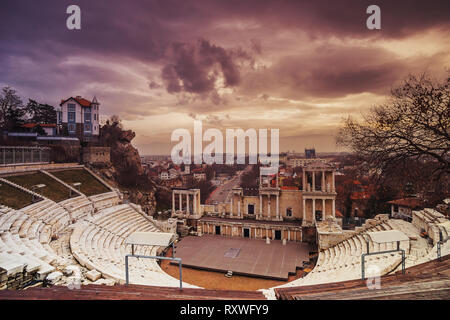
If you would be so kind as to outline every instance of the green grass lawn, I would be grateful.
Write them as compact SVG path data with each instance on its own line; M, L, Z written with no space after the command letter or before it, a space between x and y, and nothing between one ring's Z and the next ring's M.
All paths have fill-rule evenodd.
M29 194L13 187L4 183L0 182L0 204L10 207L17 210L32 204L32 196Z
M70 170L56 171L52 171L51 174L52 174L66 183L71 185L74 183L81 182L81 187L80 191L87 196L90 196L108 192L111 190L105 186L87 171L83 169L72 169Z
M36 190L35 192L44 196L56 202L60 202L69 198L69 189L60 183L46 175L40 172L28 174L6 177L6 179L26 188L31 190L31 187L38 184L43 184L47 186Z

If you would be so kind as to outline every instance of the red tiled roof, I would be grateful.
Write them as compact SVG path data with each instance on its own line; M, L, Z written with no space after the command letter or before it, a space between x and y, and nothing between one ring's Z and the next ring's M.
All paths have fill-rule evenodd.
M421 199L417 198L401 198L403 199L398 199L387 202L390 204L393 204L408 207L412 209L420 207L422 207L423 203L423 202Z
M91 101L88 100L81 97L82 98L75 97L71 97L65 100L61 100L61 105L67 101L71 99L75 100L77 103L84 107L90 107L91 105Z
M335 211L335 216L339 218L343 218L343 214L337 209Z
M51 128L56 127L56 124L42 124L30 123L26 123L22 125L22 127L27 128L33 128L37 126L43 127L47 127Z

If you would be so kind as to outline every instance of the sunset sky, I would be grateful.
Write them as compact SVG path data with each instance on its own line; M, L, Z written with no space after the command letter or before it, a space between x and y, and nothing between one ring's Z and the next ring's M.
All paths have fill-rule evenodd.
M106 117L117 113L124 121L124 125L138 134L133 142L142 154L168 154L175 143L170 142L171 132L177 128L193 129L193 119L203 120L204 127L218 128L225 134L225 128L280 128L280 149L302 151L304 147L314 146L318 152L336 151L334 135L343 118L349 115L357 116L372 106L385 101L390 89L410 73L426 72L438 79L449 75L450 63L450 1L299 1L230 0L180 1L54 1L2 0L0 14L0 86L13 86L25 102L29 97L55 106L65 97L80 95L91 100L95 94L101 104L101 111ZM381 30L367 30L366 25L366 7L375 3L381 7ZM66 7L75 3L81 7L81 30L66 29Z

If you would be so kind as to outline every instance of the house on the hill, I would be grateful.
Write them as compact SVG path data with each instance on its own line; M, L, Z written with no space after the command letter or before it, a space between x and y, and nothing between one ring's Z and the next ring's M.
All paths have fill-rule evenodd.
M393 200L386 203L391 204L391 217L403 219L407 221L412 221L412 210L422 209L424 205L422 199L414 197L408 197L410 198L405 198Z
M87 141L92 140L92 137L98 137L99 133L99 103L95 97L90 101L79 96L71 97L61 101L59 108L57 108L57 124L62 127L64 133L66 129L69 136L77 136L81 141Z

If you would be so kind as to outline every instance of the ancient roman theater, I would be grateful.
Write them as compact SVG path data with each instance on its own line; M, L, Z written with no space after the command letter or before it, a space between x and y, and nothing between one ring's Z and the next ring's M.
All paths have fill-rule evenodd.
M303 190L279 187L277 174L262 168L258 190L233 188L224 202L200 204L200 189L172 189L172 217L162 222L144 213L140 206L127 202L120 191L112 187L96 173L83 165L63 163L0 167L0 299L38 298L45 299L136 299L330 299L423 298L449 297L450 271L450 242L446 240L450 232L450 221L433 207L413 212L411 223L381 213L353 230L343 230L335 209L336 194L334 169L323 164L313 163L303 169ZM218 277L223 287L217 290L189 276L196 273L206 276ZM369 290L366 280L371 277L380 277L384 290ZM242 287L226 286L235 278L241 279ZM244 287L253 280L261 281L257 286ZM129 257L127 271L125 257L132 254L141 258ZM183 273L180 289L179 264ZM166 257L170 260L143 257Z

